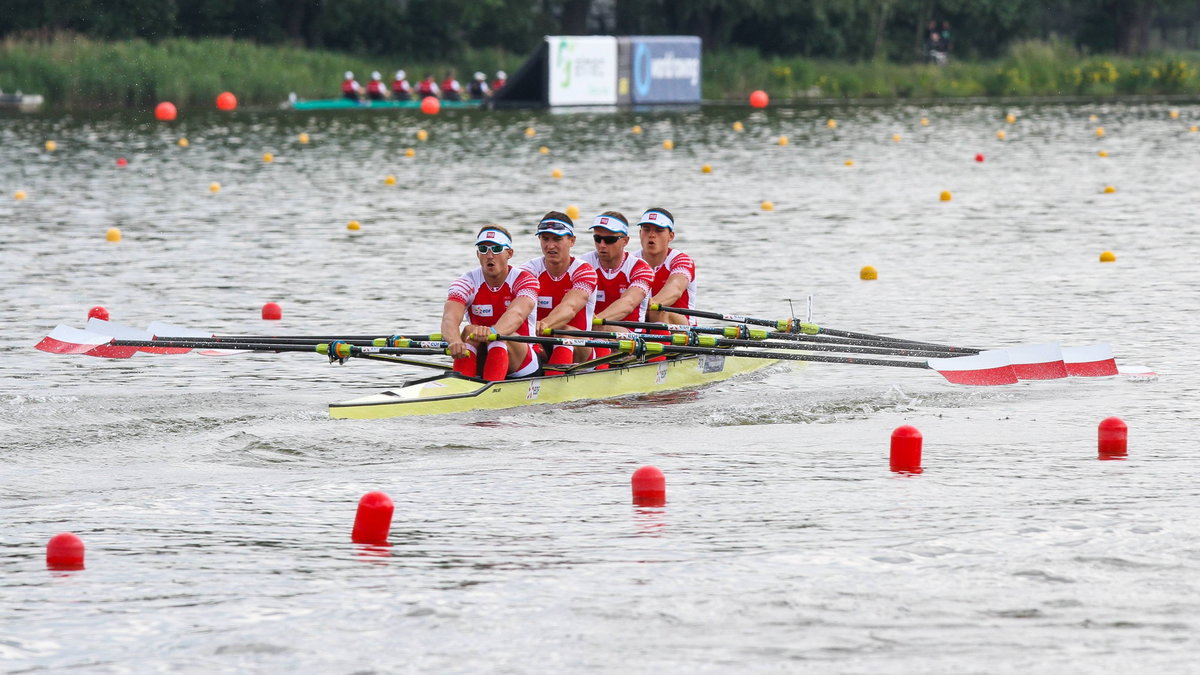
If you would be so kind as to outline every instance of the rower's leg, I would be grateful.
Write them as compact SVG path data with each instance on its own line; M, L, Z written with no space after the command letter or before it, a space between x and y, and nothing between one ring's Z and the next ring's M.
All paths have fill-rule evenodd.
M469 377L476 377L478 372L478 361L477 348L473 345L467 343L468 357L453 359L453 371Z
M612 349L598 347L594 348L594 358L600 358L608 355L612 353ZM596 370L603 370L608 369L608 364L602 364L595 367Z
M483 368L483 379L490 381L504 380L510 370L511 351L506 349L507 343L493 342L488 344L485 362Z
M558 345L554 347L548 362L551 365L567 365L573 363L575 359L575 348L563 345ZM547 374L561 374L561 373L549 371Z

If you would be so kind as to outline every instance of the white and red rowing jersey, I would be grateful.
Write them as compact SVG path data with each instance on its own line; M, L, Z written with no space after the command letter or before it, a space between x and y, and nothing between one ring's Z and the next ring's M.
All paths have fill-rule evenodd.
M381 80L373 80L368 83L367 88L368 95L369 94L380 96L386 95L387 91L384 84Z
M524 263L521 267L536 276L539 287L537 305L537 320L544 320L562 301L570 290L581 290L588 296L584 306L568 323L571 327L583 330L590 330L596 302L597 276L594 267L578 258L571 257L567 270L561 277L555 278L547 268L543 256Z
M651 285L652 295L659 293L664 287L670 276L677 274L685 276L688 280L688 285L680 297L671 303L671 306L689 309L695 309L697 291L696 282L696 271L693 259L688 255L678 250L669 248L663 263L656 267L652 267L654 278ZM638 251L635 255L643 259L642 251ZM694 318L689 318L691 322L695 323Z
M630 288L641 288L644 292L643 300L630 314L619 320L644 322L649 301L654 274L648 263L626 251L621 264L615 270L605 270L600 263L598 253L594 251L586 254L582 257L583 261L594 267L597 273L597 283L595 312L600 313L617 300Z
M512 301L519 297L528 297L536 303L538 299L538 282L536 277L527 270L515 267L511 267L501 287L493 288L486 283L482 268L473 269L456 280L449 286L448 299L467 305L467 323L482 326L493 326L507 310ZM528 318L517 331L517 334L529 336L533 334L536 322L535 313L531 312Z

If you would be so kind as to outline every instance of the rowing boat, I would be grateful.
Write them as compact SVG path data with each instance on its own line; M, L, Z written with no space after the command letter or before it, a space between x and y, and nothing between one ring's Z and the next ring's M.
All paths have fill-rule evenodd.
M290 99L283 107L295 110L345 110L388 109L419 110L422 102L415 100L393 100L373 101L369 100L355 101L345 98L312 100ZM440 102L441 109L474 109L482 107L479 101L448 101L444 100Z
M20 91L13 93L5 93L0 90L0 109L6 108L18 110L22 112L34 112L42 107L44 100L43 96L34 94L24 94Z
M530 377L491 382L450 372L408 382L400 388L329 405L330 417L345 419L371 419L503 409L586 400L594 400L699 387L755 371L776 363L770 360L709 355L688 356L657 362L645 362L553 376Z

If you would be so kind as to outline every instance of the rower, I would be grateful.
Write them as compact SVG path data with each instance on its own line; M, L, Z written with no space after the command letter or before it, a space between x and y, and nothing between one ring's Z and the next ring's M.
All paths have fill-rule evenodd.
M450 71L442 83L441 87L444 100L449 101L461 101L462 88L455 76L454 71Z
M509 262L514 255L511 236L506 229L498 225L486 225L477 232L476 247L480 267L466 273L451 284L443 311L441 332L448 344L448 351L455 360L454 371L473 378L479 375L478 351L484 344L486 351L482 372L483 379L490 381L504 380L506 376L523 377L537 373L539 364L528 344L488 340L494 334L532 335L535 325L534 311L538 298L538 280L529 271L509 266ZM460 329L463 318L469 316L468 324Z
M392 94L393 98L397 100L410 100L412 97L412 88L406 78L406 73L403 69L396 72L395 78L391 86Z
M655 273L649 303L691 309L695 309L696 291L696 273L694 261L690 256L669 246L676 236L672 214L664 208L654 207L645 211L638 223L642 249L634 254L647 262ZM673 313L650 310L647 314L647 321L680 325L685 324L695 325L695 318Z
M583 260L594 267L597 272L597 283L595 313L595 318L644 322L654 274L648 262L625 251L629 240L627 219L617 211L607 211L595 217L592 227L596 250L583 256ZM595 351L597 357L606 355L610 351L599 347ZM621 327L620 332L628 330Z
M382 80L382 76L380 72L374 71L371 76L371 80L368 84L366 90L368 98L374 101L380 101L386 99L388 94L388 90Z
M471 83L468 86L468 92L471 99L476 100L482 100L490 96L491 92L486 81L486 75L482 72L476 72Z
M539 336L545 331L568 327L578 330L590 330L596 300L597 274L591 265L569 254L576 241L572 218L558 211L550 211L541 218L536 231L543 255L520 266L534 275L538 281L537 318L536 329ZM559 365L586 360L590 354L590 348L560 345L553 347L548 364Z
M417 90L418 97L422 99L429 96L440 97L440 90L432 74L427 74L418 85Z
M353 71L345 71L344 78L341 88L343 97L354 101L358 101L360 96L361 88L359 84L354 79Z
M498 91L506 85L507 76L504 70L498 70L495 75L495 79L492 83L491 88L493 93Z

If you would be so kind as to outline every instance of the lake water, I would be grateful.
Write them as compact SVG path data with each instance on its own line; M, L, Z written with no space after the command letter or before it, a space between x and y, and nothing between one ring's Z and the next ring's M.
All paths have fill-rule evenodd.
M763 672L928 673L1193 671L1200 648L1200 470L1197 448L1200 166L1200 105L1106 103L1089 105L943 105L620 113L454 112L431 118L402 113L185 112L172 125L129 114L0 117L0 339L0 670L395 672ZM121 361L44 354L31 346L60 322L82 328L89 306L106 305L116 322L143 327L156 319L227 334L434 332L448 282L474 264L472 233L492 221L515 231L518 261L534 256L537 217L574 203L584 215L667 206L680 224L676 245L698 259L701 308L775 318L804 313L811 294L816 322L831 327L991 348L1034 342L1111 343L1119 362L1149 366L1158 379L1073 378L982 389L949 384L932 371L841 365L783 366L696 392L550 408L369 422L329 420L326 404L391 388L417 371L369 361L331 367L319 355L150 356ZM396 503L389 548L375 551L348 541L358 497L383 489ZM888 436L901 423L925 434L924 474L906 477L888 471ZM75 531L88 546L86 571L47 572L44 544L58 531ZM630 505L629 474L646 463L666 472L669 504L651 510ZM1128 461L1096 461L1096 424L1117 414L1131 427ZM280 302L285 319L266 325L257 314L265 301ZM857 278L866 264L880 270L877 282ZM123 241L105 242L107 228L120 227Z

